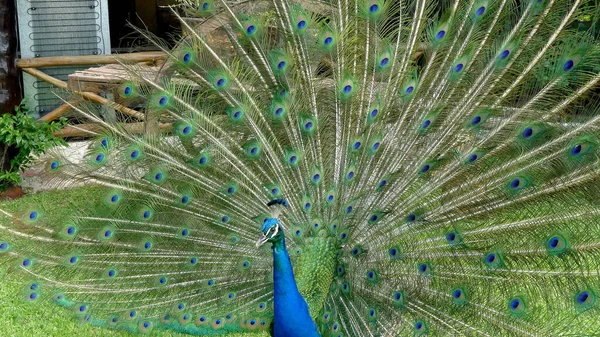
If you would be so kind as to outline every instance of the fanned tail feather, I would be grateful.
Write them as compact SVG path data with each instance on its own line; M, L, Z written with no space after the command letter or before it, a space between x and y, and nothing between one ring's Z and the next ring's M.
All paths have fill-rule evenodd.
M170 123L170 131L133 135L116 123L103 120L93 106L75 110L102 127L84 163L75 163L55 152L45 165L50 183L80 182L92 186L81 200L72 200L57 214L41 205L1 210L0 251L4 265L27 278L25 301L50 300L73 311L81 321L136 332L169 329L201 336L269 329L273 318L273 282L271 251L254 247L259 228L271 215L268 202L282 198L290 204L278 217L285 229L299 287L322 336L468 335L509 336L594 335L597 331L600 250L598 157L600 54L596 32L579 27L582 19L597 23L596 2L580 0L358 1L299 2L278 0L256 3L257 10L240 14L224 2L184 2L186 14L208 17L199 27L181 18L185 36L169 54L160 79L147 77L134 65L123 64L130 75L119 90L126 103L145 103L148 131Z

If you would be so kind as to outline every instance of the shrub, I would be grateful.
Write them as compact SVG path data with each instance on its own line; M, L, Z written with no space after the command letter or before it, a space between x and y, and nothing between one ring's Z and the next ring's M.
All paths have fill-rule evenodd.
M15 155L10 160L7 170L0 171L0 191L12 185L21 183L21 178L20 173L30 166L34 158L51 148L58 145L67 145L63 139L55 137L53 133L59 131L66 123L66 119L49 123L37 120L29 116L29 111L25 105L25 100L18 106L14 106L15 114L11 114L7 113L0 116L0 144L4 144L4 148L0 148L0 163L4 163L7 157L14 149Z

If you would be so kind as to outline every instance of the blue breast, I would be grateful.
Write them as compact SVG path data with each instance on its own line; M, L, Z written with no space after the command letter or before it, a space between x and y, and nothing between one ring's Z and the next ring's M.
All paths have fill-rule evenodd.
M280 242L275 243L273 247L274 269L274 337L316 337L320 336L310 315L306 302L299 292L295 281L291 262L285 246L285 241L283 238Z

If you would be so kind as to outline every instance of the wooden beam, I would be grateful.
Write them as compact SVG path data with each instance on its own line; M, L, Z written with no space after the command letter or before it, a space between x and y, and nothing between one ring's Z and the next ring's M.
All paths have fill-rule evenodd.
M69 103L65 103L60 106L51 112L38 119L40 121L50 122L57 119L62 116L65 112L69 111L75 103L74 101L70 101Z
M144 120L144 114L117 103L111 101L94 93L88 92L73 91L73 93L83 97L88 100L101 104L105 104L109 105L113 108L123 113L136 118L140 120ZM44 73L39 70L32 68L24 68L23 71L37 78L53 85L57 87L62 89L67 90L67 83Z
M27 73L35 77L48 83L52 84L52 85L65 90L67 89L67 83L44 73L36 69L32 68L23 68L22 70L26 73Z
M60 132L56 132L53 134L57 137L92 137L99 133L105 129L99 124L95 123L86 124L70 125L65 127ZM121 127L130 133L134 134L138 134L145 133L146 131L145 123L141 122L136 123L131 123L121 124ZM166 132L170 131L172 127L172 124L162 123L158 125L159 131Z
M32 68L58 66L72 66L87 65L110 64L114 64L122 62L127 63L147 62L166 59L167 54L163 52L140 52L138 53L133 53L106 55L73 56L41 57L37 58L19 59L16 64L18 68Z

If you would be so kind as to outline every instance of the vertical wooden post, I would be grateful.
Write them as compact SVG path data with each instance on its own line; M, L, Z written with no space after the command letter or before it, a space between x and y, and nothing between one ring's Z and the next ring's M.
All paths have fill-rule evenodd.
M136 13L138 17L135 22L137 27L146 27L150 31L156 34L157 32L157 9L157 0L136 0Z
M0 0L0 115L7 113L13 113L15 105L19 104L21 97L21 88L19 74L15 64L17 57L17 41L16 12L14 0ZM14 149L6 148L4 144L0 144L0 170L4 170L8 169L10 160L14 155Z

